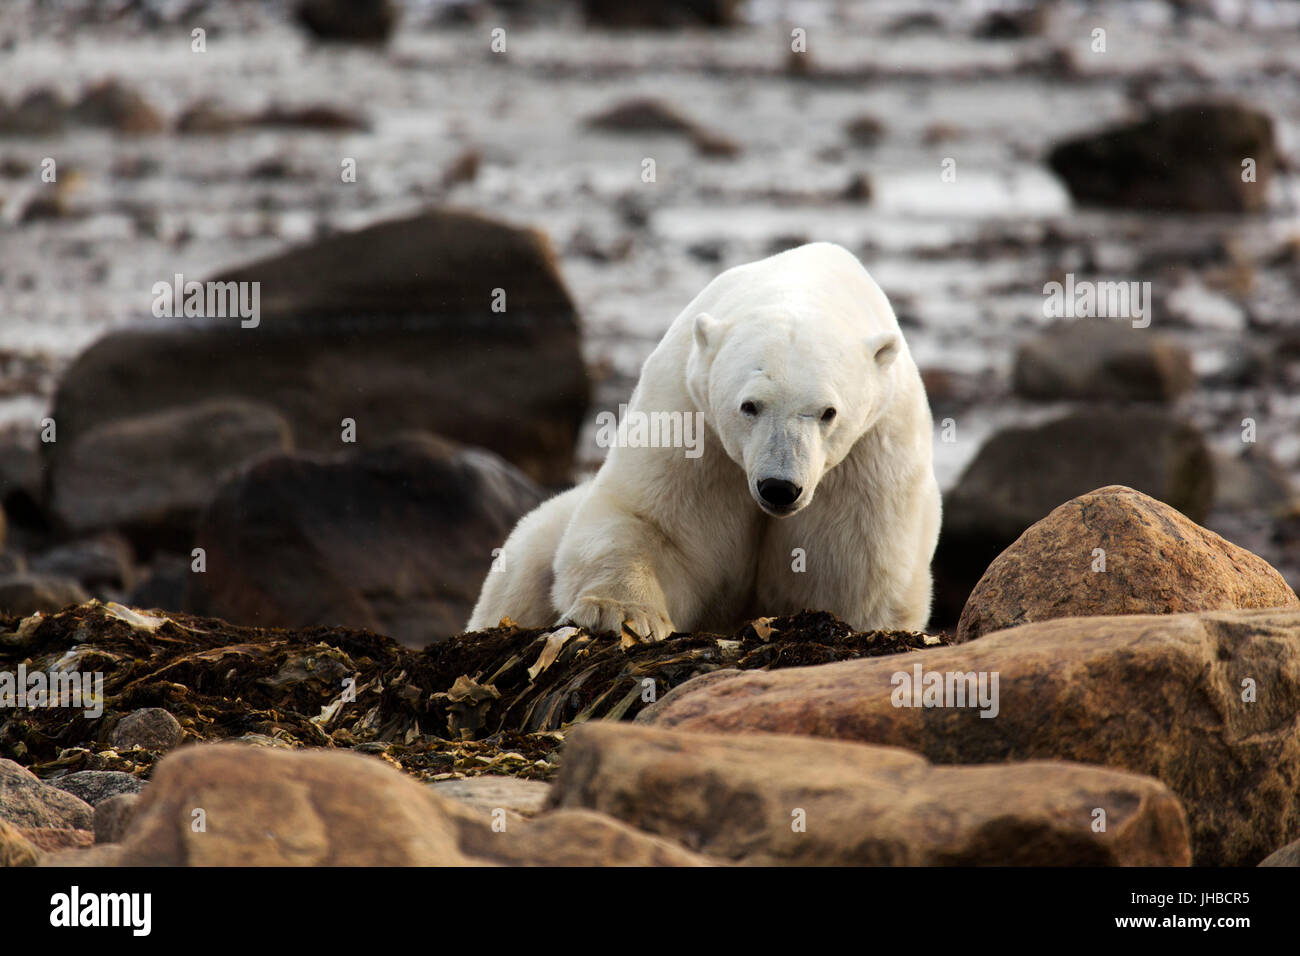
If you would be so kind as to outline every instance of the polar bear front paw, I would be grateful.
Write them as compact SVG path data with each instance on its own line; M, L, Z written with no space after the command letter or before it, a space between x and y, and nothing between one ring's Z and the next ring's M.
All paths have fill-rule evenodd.
M595 597L582 597L564 614L563 619L592 632L601 631L612 631L618 634L628 630L642 639L656 641L663 640L675 631L673 625L665 610L653 606Z

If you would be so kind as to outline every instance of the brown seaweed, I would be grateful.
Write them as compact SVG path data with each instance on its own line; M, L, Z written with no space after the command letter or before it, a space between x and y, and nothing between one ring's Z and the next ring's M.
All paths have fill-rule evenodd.
M118 719L139 708L162 707L172 713L186 730L186 742L239 739L271 746L349 748L374 754L427 779L492 773L544 779L553 774L565 726L591 719L630 719L651 701L694 676L720 668L771 669L898 653L945 643L945 639L913 632L857 632L825 612L755 620L731 635L696 633L625 647L621 635L589 633L578 628L540 629L509 625L458 636L419 652L363 629L317 627L292 630L244 626L182 614L143 613L93 602L50 615L0 619L0 670L13 672L23 663L28 673L57 668L104 674L103 714L92 718L71 707L0 710L0 756L15 759L45 778L84 769L120 770L144 776L159 755L139 750L119 753L107 743Z

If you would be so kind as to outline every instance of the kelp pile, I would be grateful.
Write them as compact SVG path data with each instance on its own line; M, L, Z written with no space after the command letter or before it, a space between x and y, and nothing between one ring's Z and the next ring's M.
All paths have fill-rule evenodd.
M657 643L636 643L626 636L589 633L576 628L532 629L508 626L458 636L419 652L365 630L318 627L293 630L250 627L181 614L150 614L95 601L54 614L0 620L0 671L102 673L102 714L66 706L11 708L0 711L0 754L46 777L86 769L120 770L144 776L159 755L145 750L117 751L108 744L115 724L139 708L163 707L181 723L188 741L241 740L282 747L341 747L376 754L427 780L491 772L545 780L556 770L555 756L567 725L590 719L629 719L655 699L694 676L721 668L781 668L896 653L942 644L943 639L912 632L855 632L829 614L816 612L754 621L732 635L688 634Z

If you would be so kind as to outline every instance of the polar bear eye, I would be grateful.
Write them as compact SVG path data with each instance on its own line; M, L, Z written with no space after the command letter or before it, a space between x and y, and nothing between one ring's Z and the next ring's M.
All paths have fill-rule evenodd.
M828 422L832 420L836 417L837 412L834 407L827 407L821 415L821 422Z
M752 416L756 415L758 410L756 404L751 401L746 401L741 404L740 409L742 413L748 416Z

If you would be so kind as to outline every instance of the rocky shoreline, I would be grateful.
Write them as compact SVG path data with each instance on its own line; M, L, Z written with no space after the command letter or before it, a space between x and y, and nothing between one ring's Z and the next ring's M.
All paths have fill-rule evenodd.
M1300 331L1300 178L1293 146L1300 130L1300 17L1282 4L1054 4L1044 12L943 4L924 14L879 4L807 5L807 53L796 53L781 5L713 0L522 2L16 3L0 19L8 82L0 90L0 319L0 865L841 865L1268 866L1300 863ZM930 633L858 633L818 610L650 644L571 628L460 630L511 526L601 461L596 417L619 407L672 316L720 270L813 240L840 242L868 265L893 304L929 395L944 509ZM93 706L5 699L19 676L103 678ZM508 23L508 50L488 46L496 22ZM188 32L199 15L210 29L200 52Z
M97 602L0 621L0 670L10 673L101 672L102 712L69 714L69 706L7 710L0 726L0 857L13 863L210 865L228 863L973 865L1250 865L1291 860L1300 834L1300 797L1291 783L1300 769L1300 602L1272 568L1146 496L1113 486L1068 503L1037 524L989 570L966 609L961 640L904 631L858 634L823 612L757 620L731 635L690 634L651 644L569 628L527 631L508 624L413 650L374 633L343 628L267 629ZM187 808L203 811L212 831L177 828ZM1093 542L1109 547L1106 571L1092 564ZM1061 541L1074 542L1074 570L1062 566ZM948 700L952 674L971 696ZM1050 591L1073 577L1067 601Z

